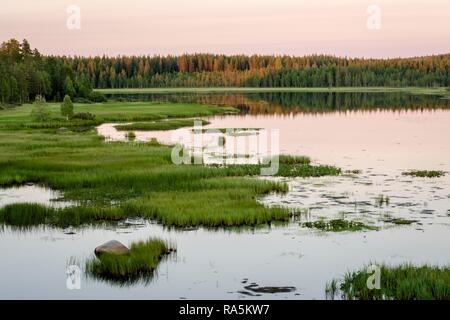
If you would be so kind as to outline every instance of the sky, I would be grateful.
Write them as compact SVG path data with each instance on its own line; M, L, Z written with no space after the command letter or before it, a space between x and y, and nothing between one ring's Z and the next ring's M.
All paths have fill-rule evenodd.
M450 0L232 0L42 0L15 0L0 4L0 43L14 37L20 40L25 38L42 53L62 55L107 55L176 54L202 52L232 54L284 54L300 56L310 54L328 54L353 57L408 57L450 52Z

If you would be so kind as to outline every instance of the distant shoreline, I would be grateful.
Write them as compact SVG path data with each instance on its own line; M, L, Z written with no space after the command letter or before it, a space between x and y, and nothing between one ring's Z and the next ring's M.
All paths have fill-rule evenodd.
M200 93L231 92L256 93L261 92L401 92L413 94L423 94L444 95L450 92L444 87L331 87L333 88L325 87L266 87L262 88L248 87L180 87L173 87L169 88L119 88L95 89L93 90L105 94L127 94L150 93L177 93L196 92Z

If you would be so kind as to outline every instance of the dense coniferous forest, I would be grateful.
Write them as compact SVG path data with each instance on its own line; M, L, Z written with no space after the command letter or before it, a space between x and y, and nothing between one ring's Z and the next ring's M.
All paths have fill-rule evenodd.
M25 40L21 42L13 39L2 44L0 50L0 100L2 104L18 104L32 100L38 94L52 100L60 101L66 94L77 100L101 101L103 98L100 94L92 92L92 88L133 88L156 87L321 87L418 86L424 87L439 86L450 86L450 54L411 58L381 59L358 59L319 55L301 57L283 56L236 55L232 56L209 54L188 54L180 56L153 56L85 57L43 56Z
M2 43L0 49L0 104L6 105L11 104L19 104L34 100L36 95L40 95L48 99L58 101L62 101L65 95L68 95L76 100L95 101L103 101L105 97L92 91L91 79L85 77L77 74L71 67L66 58L48 56L44 56L36 49L31 49L30 45L27 40L19 41L13 39L6 42Z

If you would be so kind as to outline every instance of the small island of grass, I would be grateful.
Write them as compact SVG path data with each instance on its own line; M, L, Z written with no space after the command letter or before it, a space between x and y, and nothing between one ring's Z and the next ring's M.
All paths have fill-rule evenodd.
M140 280L144 281L148 281L152 279L157 266L164 256L174 251L165 241L158 239L148 239L150 240L133 243L128 254L120 254L104 253L87 261L86 266L86 271L89 276L111 282L122 284L133 283Z

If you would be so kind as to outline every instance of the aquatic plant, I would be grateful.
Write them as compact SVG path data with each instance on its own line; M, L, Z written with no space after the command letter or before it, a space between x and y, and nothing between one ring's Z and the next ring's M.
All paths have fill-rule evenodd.
M413 220L401 218L387 218L383 220L385 222L394 224L399 225L408 225L419 221L417 220Z
M450 266L441 267L428 265L416 266L409 264L404 264L396 266L391 266L384 264L379 265L380 271L380 289L369 289L367 285L368 277L373 273L367 273L367 266L357 271L347 273L340 282L339 291L343 299L356 300L425 300L450 300ZM327 286L326 292L330 290Z
M432 170L411 170L413 171L403 172L402 175L414 177L421 177L432 178L441 177L445 175L446 174L444 171Z
M279 162L280 164L291 165L307 165L311 163L311 161L310 157L304 156L281 155L279 155L279 156Z
M376 206L381 207L384 205L388 206L390 202L390 198L389 197L382 194L381 194L375 198L375 202Z
M338 291L338 282L336 279L332 279L331 281L326 283L325 294L326 294L326 298L329 299L333 300L335 297Z
M356 231L369 230L378 230L378 228L373 226L367 225L361 222L345 220L346 219L335 219L330 221L323 220L319 220L315 221L305 222L301 224L304 227L318 229L322 231L331 232Z

